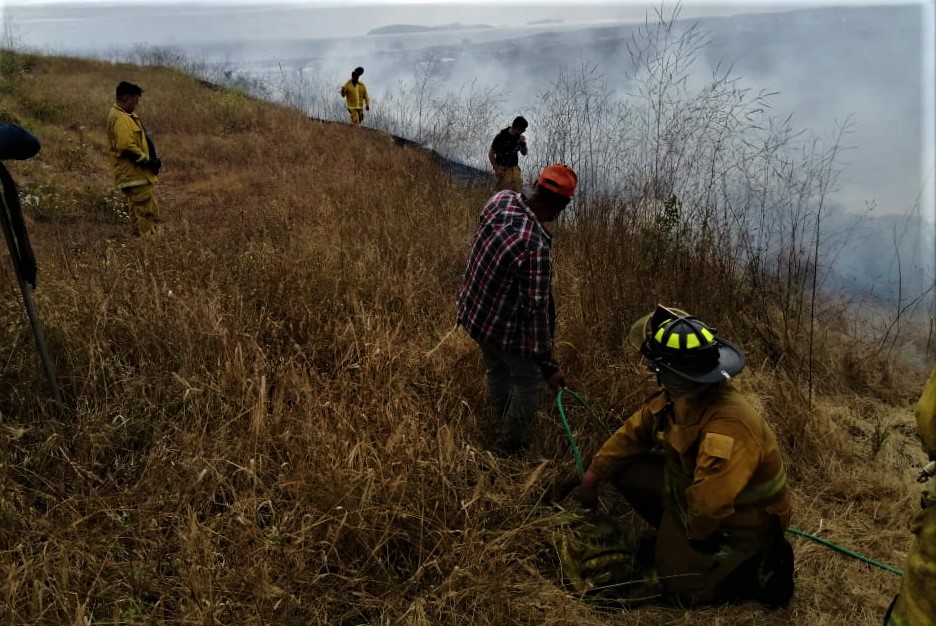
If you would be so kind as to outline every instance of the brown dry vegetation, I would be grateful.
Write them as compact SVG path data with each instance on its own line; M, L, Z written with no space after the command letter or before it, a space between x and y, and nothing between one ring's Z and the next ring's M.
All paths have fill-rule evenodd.
M771 613L752 605L692 611L651 605L628 610L600 608L563 588L549 536L559 514L548 498L576 472L553 405L545 402L532 453L514 462L492 457L479 354L460 330L427 356L454 324L453 296L477 215L488 192L450 180L420 151L396 148L386 135L308 120L300 113L205 85L175 70L3 53L0 118L27 126L44 144L38 158L9 166L29 200L28 221L41 270L35 295L70 411L62 421L49 398L9 263L0 273L0 624L444 624L853 624L878 624L899 579L796 537L798 589L790 609ZM709 248L647 260L647 241L627 223L595 219L556 226L558 350L573 386L611 423L625 416L652 384L623 340L628 322L659 300L697 312L746 348L751 364L738 382L758 403L784 443L796 508L793 525L900 568L909 542L908 521L917 504L913 468L920 462L908 407L923 377L837 330L848 326L840 309L816 320L816 395L809 409L801 356L777 349L805 339L767 333L768 321L742 315L751 292ZM155 242L134 240L116 213L103 126L116 82L136 81L146 89L140 111L165 161L159 189L166 230ZM569 412L586 455L602 438L578 409ZM622 510L609 490L604 503Z

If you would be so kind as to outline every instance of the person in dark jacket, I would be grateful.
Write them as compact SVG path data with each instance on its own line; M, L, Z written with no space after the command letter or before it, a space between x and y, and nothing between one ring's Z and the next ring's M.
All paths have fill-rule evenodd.
M528 127L528 121L521 116L517 116L510 127L505 128L496 135L489 150L488 157L494 172L496 189L501 190L507 189L517 192L523 192L523 185L522 172L519 166L519 155L527 155L527 147L525 138L523 134Z

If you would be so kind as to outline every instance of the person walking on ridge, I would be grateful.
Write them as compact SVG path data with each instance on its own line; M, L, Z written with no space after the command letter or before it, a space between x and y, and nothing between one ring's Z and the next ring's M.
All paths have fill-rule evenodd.
M899 593L892 603L884 620L885 626L936 626L936 479L936 400L936 366L934 366L916 407L916 421L923 448L928 457L929 463L919 477L920 482L930 481L929 491L924 491L921 501L922 509L915 518L911 527L916 539L908 554Z
M340 95L346 99L346 105L350 118L351 124L357 127L362 124L364 117L364 110L369 111L369 99L366 87L360 79L364 72L363 67L357 67L353 71L349 80L340 88Z
M495 175L495 185L497 190L508 189L517 192L523 192L523 183L518 154L526 156L527 152L526 140L523 134L528 127L528 122L524 117L518 116L513 121L511 126L503 129L495 136L488 153L488 158Z
M555 309L551 289L552 264L551 253L552 236L543 225L556 219L569 203L577 185L577 174L565 164L554 164L544 168L530 196L509 190L501 191L491 198L482 211L470 250L467 266L457 292L457 321L479 345L486 370L486 387L495 412L502 421L497 447L499 453L508 456L518 454L529 445L529 430L538 406L540 393L547 384L554 389L565 387L565 375L554 359L552 347L555 325Z
M116 187L125 194L128 202L128 213L133 234L139 236L155 234L160 219L156 196L156 189L161 163L152 140L147 134L139 117L135 112L143 91L139 86L122 80L116 87L116 102L109 111L107 126L110 151Z
M793 593L793 551L784 534L791 516L783 461L773 431L730 381L746 365L743 353L700 320L677 309L660 306L631 326L630 340L648 360L661 389L649 397L600 448L578 487L578 500L592 510L598 501L597 486L602 481L612 481L641 517L657 531L647 534L653 553L653 565L664 599L687 604L730 603L754 600L774 609L788 605Z

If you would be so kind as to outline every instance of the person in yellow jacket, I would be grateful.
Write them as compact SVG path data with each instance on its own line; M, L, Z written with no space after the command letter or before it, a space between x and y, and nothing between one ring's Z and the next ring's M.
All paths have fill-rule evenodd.
M340 94L346 101L346 106L349 113L352 125L356 126L360 126L364 118L364 110L369 111L369 99L366 87L360 79L364 71L362 67L358 67L353 70L350 79L341 87Z
M924 493L922 501L923 508L911 526L916 539L908 555L900 590L889 610L884 622L886 626L936 626L936 482L933 478L936 471L933 465L928 465L921 477L921 481L930 480L930 489ZM916 420L923 446L931 462L936 462L936 367L934 367L916 407Z
M107 123L109 144L116 186L127 198L129 215L132 231L135 235L143 236L155 233L159 219L159 211L156 198L157 175L161 167L161 162L156 153L155 147L146 133L139 117L135 112L143 90L137 85L122 80L116 87L116 102L110 109Z
M739 348L719 337L701 321L677 309L659 306L632 326L631 340L648 359L662 389L653 395L604 443L593 459L578 488L578 498L586 508L596 506L598 483L611 480L643 519L656 529L653 569L666 599L683 604L729 603L754 600L773 608L787 606L793 594L793 551L784 537L791 513L782 458L773 431L729 380L741 371L746 360Z

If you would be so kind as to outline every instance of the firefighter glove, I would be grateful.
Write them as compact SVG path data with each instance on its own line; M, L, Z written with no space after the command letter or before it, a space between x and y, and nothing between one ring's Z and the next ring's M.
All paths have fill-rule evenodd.
M161 168L161 161L158 157L154 157L156 158L149 159L145 165L154 175L158 175Z

